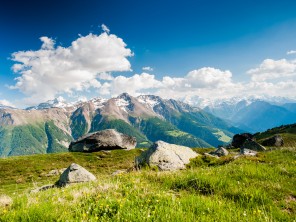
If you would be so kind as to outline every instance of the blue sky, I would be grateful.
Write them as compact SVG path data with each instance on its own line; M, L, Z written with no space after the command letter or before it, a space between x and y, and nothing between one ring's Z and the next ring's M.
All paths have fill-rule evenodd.
M193 100L197 98L218 99L246 95L260 95L267 94L273 96L296 97L295 93L291 88L295 86L296 66L295 57L296 43L296 2L287 0L279 1L221 1L207 0L185 1L152 0L146 1L93 0L83 1L78 0L66 1L12 1L0 4L0 101L18 106L26 106L59 96L72 100L82 97L90 98L97 96L110 97L124 91L134 94L153 93L169 98ZM23 61L24 54L16 54L19 58L12 61L12 53L33 51L32 59L40 56L41 44L40 37L47 37L54 42L53 48L44 46L42 51L51 50L52 53L42 54L42 58L49 56L52 65L47 67L38 59L32 64L13 71L12 66ZM55 56L58 46L68 49L73 42L88 35L93 32L93 37L86 38L77 52L71 55L71 68L65 70L58 67L59 63L53 62L63 57ZM111 30L106 32L106 45L99 49L103 52L95 52L86 48L94 48L89 42L100 45L103 23ZM110 41L117 42L121 40L124 44L105 53L102 49L109 48ZM104 58L105 64L89 64L95 58ZM65 81L71 79L68 85L58 85L56 81ZM119 58L111 64L109 58ZM29 68L34 74L25 73ZM28 75L37 81L28 80ZM77 75L86 75L85 79ZM143 66L152 68L144 70ZM88 50L90 54L82 54ZM16 76L22 79L15 80Z

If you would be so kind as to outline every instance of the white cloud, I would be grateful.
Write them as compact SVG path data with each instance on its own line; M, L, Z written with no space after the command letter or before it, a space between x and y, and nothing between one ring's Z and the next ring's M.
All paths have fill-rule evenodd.
M111 95L117 95L121 93L126 92L133 95L137 95L143 93L143 91L148 90L160 88L163 84L161 82L155 79L155 76L147 73L144 73L140 74L136 74L131 77L119 76L115 77L109 86L109 91Z
M52 39L45 36L41 37L40 38L40 39L43 43L41 47L42 49L47 50L47 49L50 50L54 49L55 41Z
M231 72L227 70L225 71L221 71L221 70L209 67L205 67L200 69L189 72L185 77L186 82L193 87L196 88L218 87L222 85L223 86L227 85L231 83L232 74Z
M132 95L135 95L151 93L159 95L166 98L181 98L189 94L194 95L202 95L207 97L209 96L216 95L221 96L221 93L216 93L215 89L220 91L231 88L231 89L235 89L234 84L231 79L232 75L230 71L221 71L221 70L209 67L205 67L197 70L193 70L183 77L174 77L166 76L159 80L153 75L147 73L137 74L130 77L118 76L113 79L109 82L104 84L98 92L103 95L115 96L121 93L126 92Z
M287 55L296 54L296 50L289 50L291 51L287 51Z
M66 93L70 94L76 91L81 91L86 90L92 87L99 88L103 85L97 79L106 79L111 80L112 76L107 72L118 71L131 71L131 65L127 58L133 55L130 49L126 48L126 45L123 40L115 35L110 35L105 32L100 35L90 34L86 36L81 36L77 39L68 47L54 46L54 41L46 36L40 38L43 43L40 50L34 51L20 51L12 54L12 60L16 62L11 69L16 73L21 75L15 79L17 83L9 88L13 89L17 89L28 96L27 103L35 103L52 99L59 94Z
M108 73L104 72L103 73L99 73L98 75L98 79L105 80L112 80L115 78L110 74L112 73Z
M117 77L102 86L99 92L103 95L115 96L123 92L127 92L130 94L135 96L141 94L155 94L165 98L184 99L186 98L188 102L191 99L201 98L210 100L223 99L228 99L233 97L266 96L281 96L291 98L296 98L296 92L290 90L296 88L296 80L291 79L291 76L286 76L286 79L277 81L278 82L266 81L270 79L262 78L262 81L257 81L257 78L252 78L248 81L244 82L237 82L232 79L232 73L227 70L222 70L210 67L205 67L200 69L190 71L190 72L182 77L174 77L166 76L161 79L158 79L153 75L147 73L137 74L130 77L120 76ZM267 65L268 69L277 70L283 73L284 68L273 67ZM266 66L262 65L251 74L258 75L261 68ZM262 63L267 64L266 61Z
M19 90L28 96L25 102L28 104L46 101L64 93L75 94L85 91L90 92L93 88L100 95L106 97L115 96L121 93L126 92L132 95L147 94L155 94L165 98L183 99L198 98L202 98L210 100L263 95L296 98L296 75L296 60L280 59L281 60L266 59L257 67L247 71L249 79L244 82L234 81L232 73L228 70L222 70L211 67L205 67L191 71L180 77L166 76L160 79L153 75L146 72L153 71L153 68L148 66L141 68L145 71L140 74L135 74L131 76L113 76L111 72L120 71L131 71L131 65L127 58L134 55L127 47L123 40L115 35L108 34L110 30L104 25L102 25L103 33L99 35L90 34L86 36L80 36L68 47L55 46L55 41L47 37L41 37L42 45L40 49L35 51L20 51L12 54L12 59L15 63L11 70L20 75L15 79L17 83L9 88ZM286 54L294 54L294 51L290 51ZM4 101L9 105L8 101L0 100L0 103Z
M251 75L252 82L253 81L261 81L272 80L276 79L289 77L294 76L296 76L296 61L291 61L284 59L279 60L265 59L259 66L258 68L252 69L246 72Z
M110 29L104 24L102 24L101 27L103 31L109 34L110 33Z
M148 66L144 67L141 69L144 71L153 71L153 68Z

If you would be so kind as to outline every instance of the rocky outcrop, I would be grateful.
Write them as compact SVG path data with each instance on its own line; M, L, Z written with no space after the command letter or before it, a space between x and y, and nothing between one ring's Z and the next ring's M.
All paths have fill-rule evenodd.
M144 152L135 160L137 168L147 164L151 167L155 166L159 168L160 170L165 171L170 171L174 170L185 169L187 164L189 163L191 158L194 158L199 155L190 148L173 144L171 144L161 141L156 141L150 148Z
M231 145L236 148L241 148L241 147L247 139L250 140L254 140L254 138L252 134L248 133L243 133L241 134L237 134L233 136L233 139Z
M241 149L247 149L255 151L266 151L266 148L258 143L252 140L246 140L242 146Z
M282 135L274 135L274 136L267 139L262 142L262 145L265 146L274 146L279 147L284 145L284 142L282 137L280 136Z
M226 156L230 153L225 149L226 148L220 147L214 151L213 151L208 154L212 154L210 155L221 157L222 156Z
M76 183L87 182L96 180L96 177L91 173L84 168L79 165L75 163L72 163L62 174L60 177L60 178L56 183L56 185L60 187L71 184Z
M95 132L90 134L88 134L71 143L69 147L69 151L74 152L93 152L103 150L124 149L128 150L133 149L135 148L136 144L136 139L133 137L120 133L113 129L107 129L109 130L104 130Z

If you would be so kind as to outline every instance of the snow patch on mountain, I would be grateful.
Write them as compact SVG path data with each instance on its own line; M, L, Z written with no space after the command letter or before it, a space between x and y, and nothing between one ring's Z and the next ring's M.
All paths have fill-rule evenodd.
M156 96L152 95L141 95L137 97L138 101L143 104L144 104L148 107L152 108L152 109L157 105L160 103L160 98Z
M91 98L91 103L92 101L96 110L99 109L103 108L105 103L107 100L108 99L98 98L93 98L92 100Z
M116 98L115 101L116 106L120 107L123 111L128 112L127 109L128 104L129 106L129 102L121 98Z

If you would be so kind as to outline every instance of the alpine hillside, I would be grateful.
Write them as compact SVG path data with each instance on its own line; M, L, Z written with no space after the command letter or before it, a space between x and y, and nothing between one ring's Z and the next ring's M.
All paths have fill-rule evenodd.
M144 95L136 97L131 96L127 93L123 93L117 97L109 99L95 98L85 102L79 102L74 104L70 104L60 99L56 99L39 105L25 109L0 108L0 156L26 155L40 153L49 153L67 151L70 142L88 133L105 129L113 128L123 133L136 137L137 141L137 147L146 147L156 140L161 140L172 143L193 147L212 147L230 142L232 135L241 131L221 119L200 109L191 107L190 105L172 99L166 100L154 95Z

